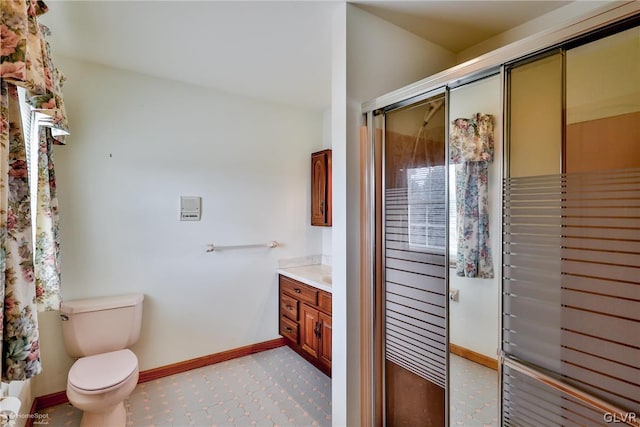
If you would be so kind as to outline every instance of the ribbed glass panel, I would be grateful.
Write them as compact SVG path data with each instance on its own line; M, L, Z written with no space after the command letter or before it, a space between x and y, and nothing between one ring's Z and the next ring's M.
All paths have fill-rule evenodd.
M583 401L567 394L505 365L503 372L503 426L532 427L555 427L559 426L576 427L585 427L610 425L605 420L612 418L612 414L607 414Z
M444 388L446 384L446 329L445 238L445 166L435 166L409 172L409 182L414 184L414 188L387 189L385 197L386 224L385 278L386 358L408 370Z
M504 184L503 267L503 348L505 352L538 367L557 373L568 384L623 409L640 414L640 168L605 172L506 179ZM512 425L528 425L526 414L532 415L532 425L543 425L535 418L551 412L541 403L523 395L511 402L518 402L517 408L505 407ZM513 379L505 373L505 388L507 395L516 393ZM550 419L549 425L573 425L568 422L556 423L557 419ZM575 425L592 425L578 420ZM603 424L600 416L593 425Z

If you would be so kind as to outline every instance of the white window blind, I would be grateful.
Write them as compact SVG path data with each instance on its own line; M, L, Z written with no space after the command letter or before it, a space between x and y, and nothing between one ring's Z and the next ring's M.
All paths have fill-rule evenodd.
M41 113L36 112L26 100L26 92L24 88L18 86L18 93L22 123L23 136L24 138L30 193L31 222L32 228L32 242L35 243L36 235L37 189L38 191L38 168L39 126L47 120L48 116ZM35 257L35 251L33 253Z
M408 213L409 245L437 249L444 252L446 239L445 192L445 166L429 166L431 167L411 168L407 170L408 196Z

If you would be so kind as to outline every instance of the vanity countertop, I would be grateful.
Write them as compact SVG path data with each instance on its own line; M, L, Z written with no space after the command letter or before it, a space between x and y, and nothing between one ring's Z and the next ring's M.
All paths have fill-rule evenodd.
M327 292L332 293L332 268L330 265L318 264L313 264L311 265L283 268L278 268L277 273Z

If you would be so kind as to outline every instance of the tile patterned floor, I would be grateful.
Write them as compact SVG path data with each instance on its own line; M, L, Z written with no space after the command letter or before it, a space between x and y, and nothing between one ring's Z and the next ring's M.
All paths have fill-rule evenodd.
M126 403L129 427L151 426L196 427L215 426L236 427L263 426L269 427L282 426L331 426L331 380L286 346L141 384L140 383ZM79 426L82 412L68 405L60 405L43 411L49 426Z
M496 371L450 353L450 427L462 426L493 427L498 426L498 375Z
M268 427L313 426L331 426L331 380L287 347L276 349L140 384L126 403L129 427L153 426L196 427L214 426L237 427L264 426ZM490 427L498 426L497 399L497 375L496 371L451 354L451 427L466 426ZM49 427L79 426L82 412L68 405L60 405L41 412L43 419Z

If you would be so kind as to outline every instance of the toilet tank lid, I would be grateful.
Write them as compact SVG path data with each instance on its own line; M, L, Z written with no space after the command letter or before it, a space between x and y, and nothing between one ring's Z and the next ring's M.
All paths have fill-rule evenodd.
M105 310L136 305L143 301L144 297L143 293L134 293L136 294L131 294L94 298L81 299L65 301L64 300L59 311L64 314L72 314L93 311Z

